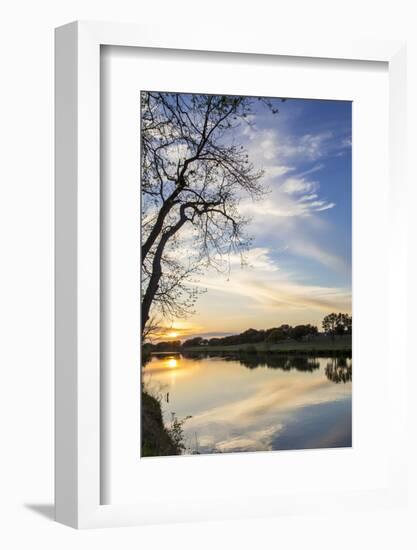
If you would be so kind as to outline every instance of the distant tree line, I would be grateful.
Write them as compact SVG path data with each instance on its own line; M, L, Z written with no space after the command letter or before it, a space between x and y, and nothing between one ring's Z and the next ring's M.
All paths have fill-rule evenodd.
M187 340L183 343L183 348L208 345L213 346L227 345L246 344L252 344L266 342L273 343L288 339L300 340L309 335L316 335L318 331L317 327L309 324L292 327L286 324L279 327L275 327L268 329L261 329L259 330L251 328L239 334L218 338L212 338L208 340L198 337Z
M200 337L195 337L185 340L182 344L180 340L170 341L162 341L155 344L144 344L144 349L151 351L172 351L189 348L204 346L217 346L264 343L276 343L288 340L300 341L316 337L319 334L318 327L310 324L302 324L294 326L284 324L278 327L274 327L267 329L255 329L251 328L241 333L224 337L218 337L207 339ZM335 336L350 335L352 332L352 317L347 314L341 313L332 313L324 317L322 323L323 333L334 339Z

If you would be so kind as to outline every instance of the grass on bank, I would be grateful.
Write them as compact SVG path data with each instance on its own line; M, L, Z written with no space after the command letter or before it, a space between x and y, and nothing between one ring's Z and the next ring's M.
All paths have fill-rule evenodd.
M158 456L163 456L178 455L181 451L176 445L169 432L164 425L163 421L161 405L158 399L142 390L142 450L141 457Z
M141 457L160 456L167 456L180 455L185 448L184 443L184 436L182 427L184 423L188 418L181 420L174 418L169 429L164 425L161 404L160 400L156 397L151 395L142 389L142 403L141 407L142 415L141 419L142 423L142 438Z

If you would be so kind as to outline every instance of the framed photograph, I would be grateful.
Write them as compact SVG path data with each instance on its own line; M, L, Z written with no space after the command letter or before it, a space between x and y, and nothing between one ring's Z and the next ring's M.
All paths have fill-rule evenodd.
M143 91L141 95L141 233L141 330L142 338L141 451L142 457L352 447L351 182L351 101Z
M403 208L405 131L405 45L383 41L326 43L306 41L292 44L265 37L234 34L178 36L171 30L105 23L73 23L56 30L56 519L75 528L302 513L340 506L344 511L401 505L406 497L405 446L406 330L406 267L402 244L407 226Z

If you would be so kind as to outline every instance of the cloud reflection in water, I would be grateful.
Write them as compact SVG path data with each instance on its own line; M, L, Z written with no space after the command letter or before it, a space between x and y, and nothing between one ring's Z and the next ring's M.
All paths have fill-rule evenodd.
M184 426L189 452L230 452L351 446L351 359L345 359L340 363L330 358L317 358L278 356L251 356L247 355L240 357L184 357L180 355L154 358L144 369L144 380L155 391L171 393L169 403L164 403L165 419L170 420L172 411L180 418L192 416ZM170 367L175 360L176 368Z

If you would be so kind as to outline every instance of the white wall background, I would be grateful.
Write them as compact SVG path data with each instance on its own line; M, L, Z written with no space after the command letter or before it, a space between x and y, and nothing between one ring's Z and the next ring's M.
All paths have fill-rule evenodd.
M32 547L57 548L138 548L147 546L153 548L263 548L283 545L287 550L307 547L324 549L336 547L340 550L357 546L383 549L416 547L417 536L412 523L417 514L415 509L345 517L334 509L326 516L291 517L243 522L144 527L99 531L77 532L52 522L53 478L53 28L75 19L107 20L175 25L180 33L186 33L189 25L206 25L202 32L216 32L216 23L221 19L231 26L247 27L249 33L326 34L330 37L340 34L362 37L388 37L409 39L409 156L410 184L416 174L413 165L417 143L414 130L417 120L417 54L416 19L412 0L354 0L339 2L328 0L282 2L261 0L251 2L215 0L161 0L154 2L139 0L15 0L3 4L0 10L0 78L0 136L1 141L0 182L1 187L0 214L1 263L0 306L0 546L8 549ZM410 187L408 203L415 236L417 232L415 209L417 196L415 178ZM410 424L410 457L415 459L416 407L411 401L413 420ZM417 280L415 241L410 234L410 281ZM410 398L417 378L410 367ZM417 485L413 474L412 505L416 503ZM410 306L410 343L415 339ZM416 292L411 287L410 304L415 302Z

